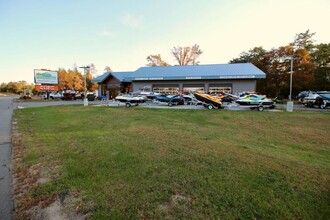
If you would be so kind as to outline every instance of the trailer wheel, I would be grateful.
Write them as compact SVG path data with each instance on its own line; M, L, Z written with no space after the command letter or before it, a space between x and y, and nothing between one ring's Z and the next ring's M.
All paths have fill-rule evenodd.
M259 105L257 109L259 110L257 111L263 111L264 109L263 105Z
M214 108L212 104L211 104L206 107L210 110L212 110Z
M128 108L131 107L131 103L130 102L126 102L125 106Z

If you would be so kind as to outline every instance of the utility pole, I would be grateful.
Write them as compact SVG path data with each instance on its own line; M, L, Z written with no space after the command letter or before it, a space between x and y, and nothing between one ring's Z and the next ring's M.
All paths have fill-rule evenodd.
M294 58L292 57L285 60L289 60L291 61L290 64L290 86L289 101L287 103L287 110L288 112L292 112L293 110L292 94L292 85L293 81L292 83L293 79L292 81L293 71L293 61L296 60L300 60L300 58Z
M84 106L88 106L87 92L87 88L86 75L86 69L90 69L90 67L88 66L84 66L82 67L78 67L84 69Z

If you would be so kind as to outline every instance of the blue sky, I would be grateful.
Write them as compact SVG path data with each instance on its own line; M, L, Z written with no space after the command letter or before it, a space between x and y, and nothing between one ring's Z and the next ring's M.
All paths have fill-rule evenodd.
M56 70L60 67L67 69L71 68L75 62L78 66L94 63L100 75L103 71L105 66L109 66L115 71L133 71L142 66L146 66L146 57L151 54L161 54L162 58L171 64L176 63L169 50L175 46L191 46L195 43L199 45L204 52L200 58L201 64L227 63L233 58L237 57L240 53L256 46L262 46L267 49L284 45L292 41L297 33L304 32L308 29L316 33L316 43L330 43L330 31L329 27L330 15L330 1L326 0L79 0L0 0L0 61L1 65L0 82L5 82L23 80L33 83L33 69L44 68Z

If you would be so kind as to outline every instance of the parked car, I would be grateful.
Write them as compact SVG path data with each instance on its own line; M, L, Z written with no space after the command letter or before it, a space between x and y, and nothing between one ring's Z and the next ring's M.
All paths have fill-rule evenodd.
M49 98L54 99L62 99L62 93L60 92L52 92L49 94Z
M75 98L76 92L73 90L67 90L63 92L63 95L62 100L76 100L76 96Z

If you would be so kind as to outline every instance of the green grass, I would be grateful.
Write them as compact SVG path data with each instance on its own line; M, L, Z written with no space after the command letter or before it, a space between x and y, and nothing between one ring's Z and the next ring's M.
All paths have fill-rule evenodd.
M91 213L93 219L215 219L327 219L330 215L330 113L298 112L210 111L130 108L85 107L77 106L58 106L56 107L30 108L15 111L15 113L26 148L24 163L29 164L40 163L53 176L52 181L36 189L33 196L79 192L80 202L83 211Z

